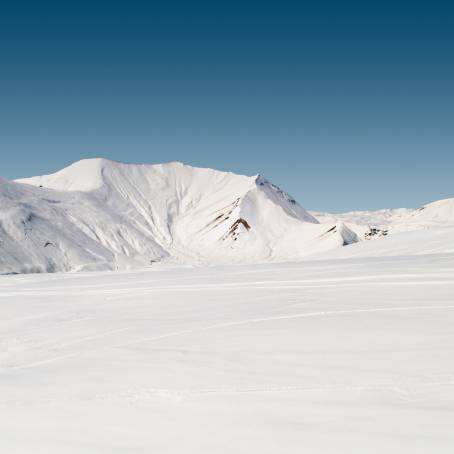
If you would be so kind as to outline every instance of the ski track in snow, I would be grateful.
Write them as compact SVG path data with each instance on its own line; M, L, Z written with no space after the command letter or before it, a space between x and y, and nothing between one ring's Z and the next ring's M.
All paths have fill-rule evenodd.
M250 319L215 324L197 329L185 330L148 337L96 349L97 352L106 348L118 348L127 347L131 345L162 340L173 337L188 335L201 332L258 323L297 319L317 317L327 317L382 312L423 311L428 311L454 309L454 305L446 305L442 306L427 306L378 308L332 311L325 311L276 316ZM68 354L54 357L26 364L6 367L0 367L0 371L7 371L37 367L48 364L82 355L84 352L78 351ZM59 344L53 346L53 349L60 349L65 347L106 337L110 335L119 333L130 330L130 328L123 328L96 335L88 336ZM94 350L90 350L88 353L92 354Z
M151 342L172 337L206 331L251 324L268 322L317 317L328 317L359 314L381 312L423 311L454 309L454 305L444 306L395 307L389 308L376 308L349 310L331 311L325 311L285 315L281 315L270 317L257 318L216 324L204 327L194 330L185 330L163 334L162 335L135 340L125 343L116 345L117 348L144 342Z
M454 305L446 305L442 306L424 306L392 307L331 311L324 311L265 317L214 324L196 329L184 330L175 332L165 333L160 335L137 339L119 344L115 344L95 350L98 351L108 348L120 348L147 342L152 342L174 337L200 333L207 331L240 326L244 325L277 321L317 317L328 317L380 312L427 311L450 309L454 309ZM79 351L67 354L53 357L38 361L20 365L4 367L0 367L0 371L7 371L37 367L48 364L82 355L85 352ZM115 334L130 330L131 328L126 327L99 334L75 339L55 345L51 345L52 349L61 349L70 346L106 337ZM29 318L25 318L20 321L29 320ZM90 350L88 353L92 354L94 350Z
M253 266L209 268L180 268L72 275L3 276L0 285L0 452L27 454L33 452L46 454L138 452L198 453L202 452L275 453L293 454L303 448L315 454L412 453L452 454L454 435L451 428L454 405L454 255L438 256L391 259L352 259Z
M268 289L293 289L339 287L351 287L364 285L391 286L419 285L423 286L442 285L451 285L452 274L438 275L429 275L434 279L430 280L422 279L428 275L412 275L392 276L386 275L362 277L353 277L333 279L260 281L227 283L219 283L211 285L183 285L140 287L141 294L157 292L217 291L221 289L225 291ZM65 296L87 296L114 295L111 299L124 297L137 290L137 286L132 287L84 291L75 287L66 287L58 292L48 289L2 292L0 298L22 297ZM411 276L418 277L418 280L400 280ZM29 318L39 317L47 315L29 316ZM90 287L104 287L100 285ZM392 278L392 280L384 280Z
M122 394L102 395L96 396L96 400L105 401L114 401L136 403L140 404L156 398L180 401L193 398L202 397L249 394L278 394L283 393L287 394L300 393L340 393L344 394L348 393L365 392L380 393L384 392L396 394L401 398L408 402L417 402L424 398L416 395L425 389L454 386L454 379L449 381L435 382L430 382L413 384L409 387L392 384L388 384L372 385L366 384L355 386L321 386L317 387L279 386L232 388L182 389L177 390L165 388L151 388L131 389Z

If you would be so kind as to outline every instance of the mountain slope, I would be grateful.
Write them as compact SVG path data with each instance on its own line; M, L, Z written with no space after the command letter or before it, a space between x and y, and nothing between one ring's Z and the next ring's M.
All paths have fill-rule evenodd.
M454 198L447 199L436 201L425 205L421 208L413 211L409 216L407 220L409 224L415 224L423 227L432 226L437 226L449 224L454 226Z
M1 214L0 237L5 254L0 262L0 272L55 271L89 269L112 269L146 265L158 261L174 261L191 264L234 263L251 263L263 261L296 259L320 251L324 251L357 241L357 236L342 224L322 225L290 196L260 176L249 177L208 169L196 168L178 163L154 165L128 165L101 159L80 161L54 174L9 182L2 179L0 192Z
M454 227L454 198L450 198L429 203L418 209L408 209L404 208L396 209L386 209L375 211L358 211L334 214L330 213L314 212L310 213L314 216L322 223L327 224L331 224L335 222L343 222L362 239L370 239L394 234L404 232L408 232L431 229L439 227Z

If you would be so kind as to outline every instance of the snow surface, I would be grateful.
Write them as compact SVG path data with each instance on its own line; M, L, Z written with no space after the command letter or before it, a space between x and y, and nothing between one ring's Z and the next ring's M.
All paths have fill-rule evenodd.
M444 229L443 239L435 231L411 232L417 236L425 233L429 246L425 248L405 234L394 248L409 240L408 248L419 244L419 254L372 257L395 238L366 242L337 250L344 258L248 266L243 265L196 268L158 265L147 270L0 276L0 451L10 454L195 453L307 453L340 454L425 453L450 454L454 449L453 413L454 407L454 237L452 229ZM451 243L450 252L434 250L430 242ZM357 257L348 256L355 250L361 250Z

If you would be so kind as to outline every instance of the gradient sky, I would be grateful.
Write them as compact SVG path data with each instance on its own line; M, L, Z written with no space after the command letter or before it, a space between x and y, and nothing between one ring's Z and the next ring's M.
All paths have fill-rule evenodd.
M332 211L418 206L432 200L454 196L454 12L449 6L435 2L309 2L217 2L78 2L39 2L3 6L0 16L0 175L10 179L52 172L82 158L100 156L125 162L150 163L179 160L189 164L249 174L260 173L289 192L306 208Z

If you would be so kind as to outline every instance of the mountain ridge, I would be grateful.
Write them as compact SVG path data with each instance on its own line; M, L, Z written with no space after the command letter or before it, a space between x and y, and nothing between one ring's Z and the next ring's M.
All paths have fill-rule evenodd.
M6 207L5 194L10 193L13 206L21 207L22 213L4 210L2 215L0 237L5 250L9 251L0 262L0 272L59 271L124 268L165 261L197 265L205 265L221 263L244 263L296 259L320 250L328 250L355 239L346 229L331 230L322 225L289 195L261 175L247 176L205 168L192 167L178 162L149 165L124 164L100 158L76 162L53 174L16 180L12 182L4 181L0 193L1 201Z
M248 176L206 168L193 167L179 162L159 164L126 164L100 158L78 161L52 174L11 181L0 179L0 273L46 272L115 269L148 266L157 262L202 265L298 260L315 254L325 254L348 245L393 234L454 224L454 199L438 201L415 210L383 210L376 212L354 212L337 215L307 212L294 198L259 174Z

